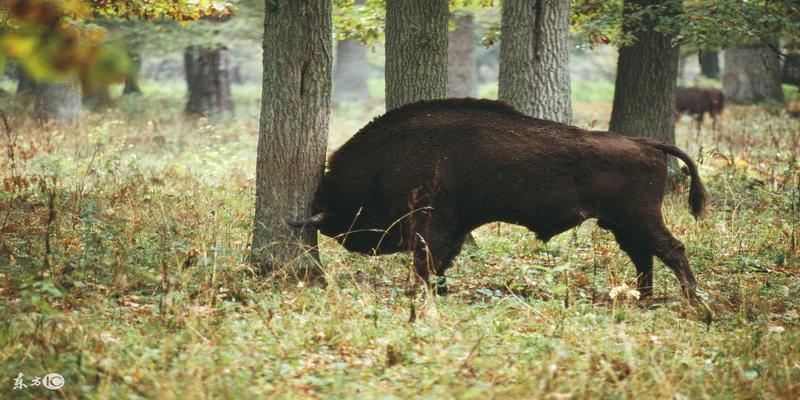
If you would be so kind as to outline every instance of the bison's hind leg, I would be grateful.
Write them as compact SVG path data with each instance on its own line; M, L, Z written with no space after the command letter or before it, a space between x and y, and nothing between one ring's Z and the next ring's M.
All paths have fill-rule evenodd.
M660 215L635 218L630 217L619 220L626 222L614 224L604 223L612 231L621 247L630 257L636 266L637 270L639 287L642 296L652 295L652 255L656 256L673 271L679 281L683 294L688 298L694 298L697 284L685 253L685 246L669 232Z
M696 134L699 136L702 126L704 119L704 112L701 112L700 114L695 117L695 121L696 125L695 124L696 130Z
M653 240L652 242L655 255L670 268L679 280L683 294L690 299L694 299L697 285L694 275L690 267L685 251L685 247L683 243L674 237L662 222L656 227L652 234Z
M647 246L639 242L639 238L620 229L616 229L612 231L621 249L626 252L629 257L632 261L637 271L637 286L642 299L652 296L653 286L653 252L647 248Z

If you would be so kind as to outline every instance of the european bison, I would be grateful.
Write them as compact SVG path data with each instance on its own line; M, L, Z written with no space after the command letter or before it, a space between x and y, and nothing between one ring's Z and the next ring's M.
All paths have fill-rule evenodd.
M708 113L712 119L712 128L716 130L716 124L717 116L724 110L724 96L722 92L714 88L694 87L690 88L678 87L676 91L676 119L682 112L694 116L697 123L697 129L699 130L703 121L705 113Z
M449 99L419 102L394 109L373 120L333 154L312 205L313 217L289 222L293 226L314 226L343 245L347 250L374 255L413 251L415 272L427 282L431 271L438 276L438 290L444 293L444 276L470 230L490 222L499 221L526 226L543 241L595 217L602 228L612 231L621 248L630 256L637 270L641 296L652 295L653 255L658 256L676 275L686 296L692 296L697 285L681 243L665 227L661 212L667 174L666 153L684 160L692 177L689 198L693 216L698 217L705 211L707 196L692 158L674 146L648 139L630 138L611 132L589 131L560 123L527 117L503 102L471 99Z

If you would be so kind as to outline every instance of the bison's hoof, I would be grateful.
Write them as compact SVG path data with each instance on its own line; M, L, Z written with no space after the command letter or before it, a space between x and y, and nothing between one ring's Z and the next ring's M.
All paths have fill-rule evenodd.
M682 287L682 291L684 298L686 298L690 303L695 304L702 301L696 290L696 285L692 285L694 286L686 286Z

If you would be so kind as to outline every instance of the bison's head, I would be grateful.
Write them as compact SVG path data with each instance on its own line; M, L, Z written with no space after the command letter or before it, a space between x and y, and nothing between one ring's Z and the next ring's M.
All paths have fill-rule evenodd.
M387 231L370 222L368 217L362 212L345 213L349 218L341 218L341 214L333 212L319 212L308 218L299 220L287 220L288 224L296 228L311 227L316 228L323 234L333 238L348 250L365 254L388 254L403 250L402 243L399 234L401 227L397 226Z
M289 225L297 228L312 227L319 230L322 234L334 238L348 250L368 254L378 254L391 253L401 250L401 241L399 235L400 227L397 223L388 233L384 230L392 225L391 221L383 221L371 210L366 209L360 202L348 198L343 191L339 191L324 177L312 205L312 213L310 217L295 220L287 219Z

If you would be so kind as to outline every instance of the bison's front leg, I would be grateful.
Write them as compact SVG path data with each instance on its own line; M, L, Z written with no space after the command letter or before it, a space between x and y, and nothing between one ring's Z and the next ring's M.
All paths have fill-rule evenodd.
M701 113L695 117L695 119L696 135L699 137L700 132L702 128L702 124L704 119L704 113Z
M445 271L450 267L455 256L459 253L464 241L464 235L452 234L448 231L435 226L431 226L422 233L414 233L414 269L418 277L425 282L426 285L435 291L438 295L443 295L447 294L448 290L446 283ZM432 283L430 277L434 273L436 277Z
M429 278L431 271L430 264L432 263L429 250L428 249L427 243L421 235L414 233L413 246L413 267L416 274L417 278L429 286Z
M432 245L433 242L425 239L422 235L416 234L414 254L414 269L418 278L424 282L426 286L432 289L439 295L447 295L446 277L445 276L442 257L437 256L443 252L443 246ZM437 277L431 282L430 276L433 272Z

